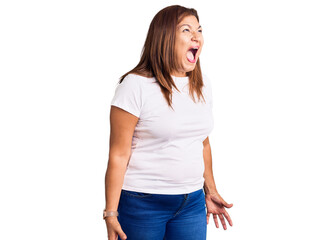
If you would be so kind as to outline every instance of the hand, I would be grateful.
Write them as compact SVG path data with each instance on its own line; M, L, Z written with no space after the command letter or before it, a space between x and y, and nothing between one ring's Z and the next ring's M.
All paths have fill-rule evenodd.
M233 224L231 219L225 208L230 208L234 205L233 204L229 204L220 196L218 192L213 192L215 193L211 193L205 194L205 198L207 211L207 224L209 223L209 219L211 212L213 215L214 221L217 228L219 228L219 226L217 216L218 215L220 219L224 229L225 231L227 228L224 218L225 217L231 227Z
M123 231L117 218L118 217L106 217L105 220L107 226L108 236L108 240L118 240L118 234L122 240L128 239L125 233Z

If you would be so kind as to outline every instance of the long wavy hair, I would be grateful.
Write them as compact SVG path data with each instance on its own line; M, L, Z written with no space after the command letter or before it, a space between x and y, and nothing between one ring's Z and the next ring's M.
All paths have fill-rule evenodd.
M177 25L181 22L183 18L190 15L195 16L199 23L199 17L196 10L192 8L188 8L178 5L172 5L161 10L156 14L151 22L141 54L141 58L137 66L120 77L119 83L121 83L126 76L131 73L147 77L155 77L160 86L162 92L170 108L172 108L172 87L179 91L174 82L171 76L172 72L178 68L174 50L175 46L176 31ZM196 93L199 101L201 96L205 102L202 92L203 82L202 73L200 63L200 58L198 58L194 70L186 73L189 78L189 93L195 103L194 93Z

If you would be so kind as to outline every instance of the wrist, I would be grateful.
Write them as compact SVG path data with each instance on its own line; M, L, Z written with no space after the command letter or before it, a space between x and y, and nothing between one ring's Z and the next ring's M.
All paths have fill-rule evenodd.
M205 195L208 195L209 193L209 195L218 193L217 189L215 187L213 188L209 188L208 186L204 185L204 187L203 187Z
M110 218L115 218L119 215L118 211L109 211L105 209L104 208L103 214L103 218L104 220L109 217Z

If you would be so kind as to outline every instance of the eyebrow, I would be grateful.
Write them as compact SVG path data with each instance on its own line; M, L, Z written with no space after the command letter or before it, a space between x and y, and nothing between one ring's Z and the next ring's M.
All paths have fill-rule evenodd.
M191 29L191 25L187 24L182 24L180 27L180 28L185 25L189 26ZM199 25L198 29L201 28L201 25Z

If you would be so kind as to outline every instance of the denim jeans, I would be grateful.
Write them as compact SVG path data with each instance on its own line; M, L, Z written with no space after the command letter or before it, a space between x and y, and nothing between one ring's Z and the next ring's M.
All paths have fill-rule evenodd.
M122 189L118 207L119 216L118 220L123 230L127 236L127 240L205 240L207 230L206 213L205 196L202 188L189 194L179 194L175 195L157 194L144 193L126 190Z

